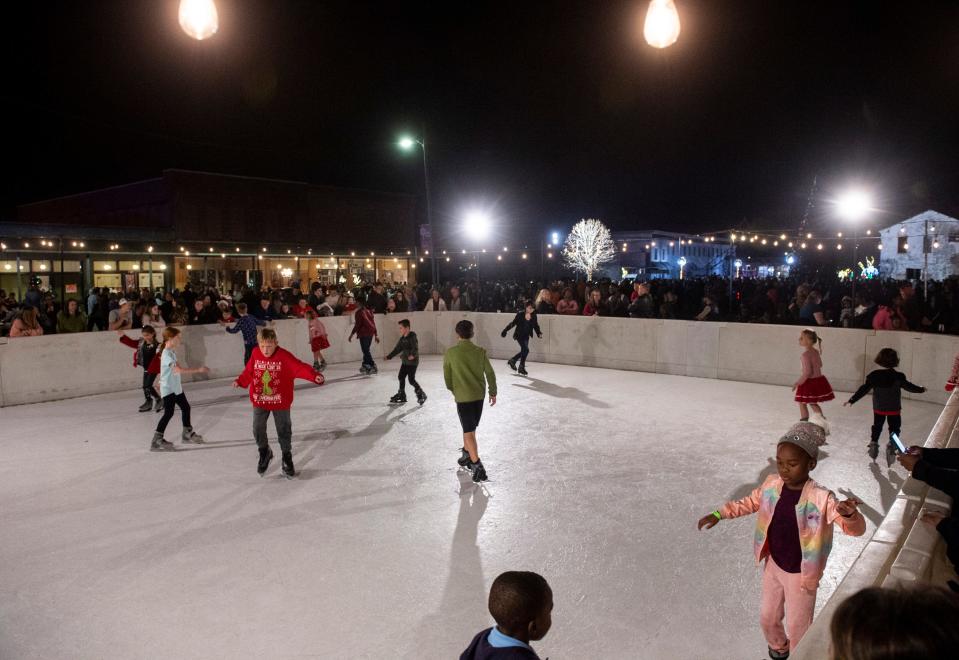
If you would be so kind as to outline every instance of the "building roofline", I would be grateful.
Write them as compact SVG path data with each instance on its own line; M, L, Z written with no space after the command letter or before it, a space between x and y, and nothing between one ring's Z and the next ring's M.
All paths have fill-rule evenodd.
M164 176L168 173L181 173L214 177L266 182L300 186L312 188L320 188L361 193L413 198L417 197L417 195L409 193L340 186L277 178L243 175L176 168L169 168L162 170Z
M25 207L73 198L85 196L97 193L120 189L154 182L163 181L163 177L155 177L153 178L140 180L81 192L38 200L17 205L18 208Z

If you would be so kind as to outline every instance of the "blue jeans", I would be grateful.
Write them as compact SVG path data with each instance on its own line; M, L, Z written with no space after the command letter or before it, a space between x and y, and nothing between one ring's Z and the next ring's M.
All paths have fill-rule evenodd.
M359 337L361 347L363 354L363 360L362 362L363 366L374 367L375 363L372 355L370 349L374 337Z
M520 346L520 352L512 358L513 362L519 361L521 367L525 368L525 362L529 352L529 338L519 337L516 339Z

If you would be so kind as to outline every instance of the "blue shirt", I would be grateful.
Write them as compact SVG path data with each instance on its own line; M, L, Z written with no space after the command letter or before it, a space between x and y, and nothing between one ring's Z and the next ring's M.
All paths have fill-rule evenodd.
M160 375L159 373L160 386L159 386L161 398L171 394L177 395L183 393L180 373L179 374L174 371L177 361L177 357L174 350L170 349L164 349L161 358Z
M241 332L245 345L255 345L257 342L257 326L266 325L265 321L261 319L248 314L239 318L235 323L234 328L226 327L227 332L235 334Z

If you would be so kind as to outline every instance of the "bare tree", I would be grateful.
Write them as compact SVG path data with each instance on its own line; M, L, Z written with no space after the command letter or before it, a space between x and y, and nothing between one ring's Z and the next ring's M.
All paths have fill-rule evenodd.
M567 239L562 253L566 265L573 270L584 273L589 281L593 275L602 265L611 261L615 254L615 247L609 230L601 221L593 219L584 219L574 225Z

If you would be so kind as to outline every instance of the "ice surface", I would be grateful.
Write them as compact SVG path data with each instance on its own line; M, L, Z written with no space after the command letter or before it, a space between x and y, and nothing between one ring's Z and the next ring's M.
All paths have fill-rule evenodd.
M136 412L141 394L133 392L3 409L0 418L0 658L456 658L476 632L490 624L485 597L493 577L507 569L540 571L555 589L554 629L536 647L543 658L759 658L766 652L758 626L759 573L751 557L752 518L724 522L710 531L696 532L695 521L727 498L742 496L771 470L776 440L798 416L788 388L641 373L530 363L530 379L514 375L499 360L500 402L485 411L479 431L480 452L491 476L488 493L460 481L454 469L461 438L452 399L443 388L439 357L425 359L418 378L431 397L424 407L385 405L396 389L395 363L382 363L378 377L354 377L355 365L332 366L327 386L299 385L293 410L295 460L301 476L291 482L279 476L279 452L265 479L256 476L249 401L225 381L186 385L196 428L208 442L165 455L146 451L158 415ZM867 399L851 409L826 404L834 433L814 477L834 490L847 489L863 500L869 528L864 538L838 534L818 600L823 604L895 496L905 472L871 465L864 452L872 413ZM904 400L904 441L923 441L942 407ZM172 421L166 438L179 440L179 417Z

